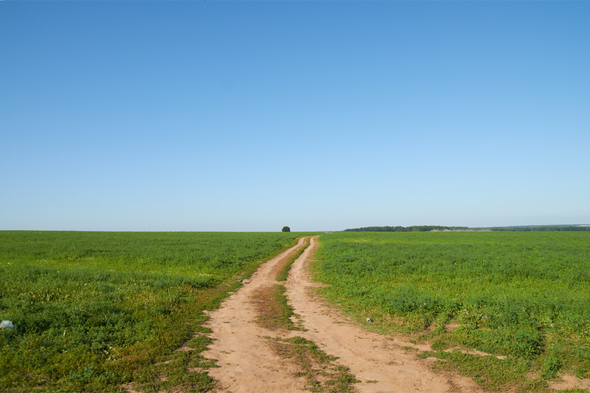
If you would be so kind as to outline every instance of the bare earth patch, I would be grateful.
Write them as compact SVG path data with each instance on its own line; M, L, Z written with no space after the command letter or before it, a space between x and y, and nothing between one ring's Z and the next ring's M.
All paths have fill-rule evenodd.
M562 375L560 379L561 380L549 382L549 385L552 389L561 390L576 388L585 389L590 389L590 379L581 379L574 376L568 375Z

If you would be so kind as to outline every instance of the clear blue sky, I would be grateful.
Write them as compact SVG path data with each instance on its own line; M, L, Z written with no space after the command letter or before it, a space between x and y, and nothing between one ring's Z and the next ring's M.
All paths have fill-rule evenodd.
M590 223L590 2L0 2L0 229L115 230L276 231L288 224L292 230L333 230L372 225L457 225L476 226Z

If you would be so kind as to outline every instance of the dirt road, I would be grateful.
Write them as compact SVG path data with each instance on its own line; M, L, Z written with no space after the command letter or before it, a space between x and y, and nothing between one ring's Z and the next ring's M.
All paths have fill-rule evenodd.
M268 337L291 337L296 335L312 341L328 354L339 358L336 362L348 368L359 382L353 385L357 392L478 392L483 391L471 379L458 376L445 376L431 371L426 360L418 359L414 353L401 348L412 345L404 341L366 331L349 321L336 310L313 295L313 287L319 285L312 281L307 268L317 246L317 239L312 237L310 247L294 262L286 284L288 300L307 332L270 331L256 324L257 312L251 301L253 295L262 287L276 285L276 270L293 251L288 250L262 265L247 284L225 301L221 308L210 313L209 326L212 330L213 343L203 356L216 360L219 368L209 370L209 374L219 382L217 391L237 393L256 392L306 392L305 380L295 376L295 367L270 349ZM304 240L300 239L297 247L303 245Z

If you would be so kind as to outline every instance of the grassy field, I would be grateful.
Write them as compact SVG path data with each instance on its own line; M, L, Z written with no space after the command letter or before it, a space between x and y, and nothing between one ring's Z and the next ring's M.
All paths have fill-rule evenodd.
M327 297L337 303L361 321L368 317L376 321L372 326L383 331L409 333L414 339L432 342L432 350L419 355L423 357L438 357L438 368L457 370L472 377L483 386L495 390L513 388L524 391L548 390L548 382L559 377L560 373L572 374L582 378L590 378L590 233L560 232L532 233L366 233L342 232L320 236L321 245L314 268L317 279L332 286L321 289ZM467 349L475 349L495 356L478 355Z
M280 251L302 234L292 233L102 233L80 232L0 232L0 318L13 321L15 330L0 330L0 387L7 392L42 391L122 391L122 385L129 384L142 392L163 391L180 386L189 391L205 391L211 387L211 380L203 370L213 365L198 355L210 341L198 333L207 331L201 325L206 319L202 310L215 308L228 292L238 288L237 275L255 271L259 261ZM186 350L175 351L183 345Z

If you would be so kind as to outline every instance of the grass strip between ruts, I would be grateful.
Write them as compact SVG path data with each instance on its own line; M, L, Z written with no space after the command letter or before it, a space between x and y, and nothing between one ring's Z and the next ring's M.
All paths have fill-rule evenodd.
M281 282L287 281L287 277L291 268L291 267L295 260L297 260L307 248L310 244L310 238L306 238L305 242L301 248L291 256L277 277L276 281Z
M257 323L264 328L271 330L277 330L281 329L288 330L305 330L300 326L293 322L292 318L297 317L292 308L288 303L285 293L286 289L283 285L276 284L274 285L261 288L256 291L253 301L258 312Z
M280 329L289 330L298 330L303 331L302 327L293 322L292 318L297 318L285 295L286 289L281 283L257 289L253 297L253 302L256 308L258 315L256 322L264 328L271 330L276 330ZM286 281L291 266L296 259L300 257L303 252L310 244L310 239L308 236L302 246L290 255L284 265L280 268L280 272L277 276L277 281Z
M333 356L329 356L324 352L314 343L302 337L296 336L295 337L283 339L279 338L274 339L268 338L272 348L277 353L283 358L289 360L295 365L298 370L295 375L297 377L302 377L306 379L306 388L315 393L339 393L354 392L353 384L359 382L350 372L346 366L338 365L334 362L339 358Z

